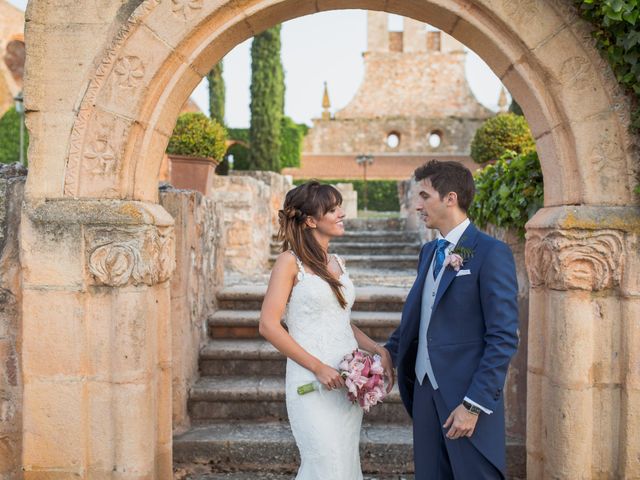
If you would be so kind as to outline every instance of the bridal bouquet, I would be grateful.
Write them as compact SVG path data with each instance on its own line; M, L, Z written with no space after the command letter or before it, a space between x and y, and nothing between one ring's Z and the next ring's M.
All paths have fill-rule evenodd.
M354 403L358 403L365 412L369 411L370 407L375 405L383 400L386 395L384 384L384 370L381 363L381 357L377 354L372 356L367 353L357 349L351 353L347 354L339 365L338 370L345 381L347 389L347 397ZM321 385L319 381L315 381L301 386L297 389L298 394L302 395L319 389Z

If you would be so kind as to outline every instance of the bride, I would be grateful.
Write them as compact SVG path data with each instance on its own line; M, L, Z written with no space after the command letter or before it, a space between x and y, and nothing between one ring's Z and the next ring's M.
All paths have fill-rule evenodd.
M355 289L339 256L327 254L331 238L344 235L342 200L340 192L332 186L310 181L291 190L286 196L283 209L279 211L280 229L279 236L283 243L283 251L278 257L273 268L261 312L259 329L262 335L287 357L286 380L286 404L292 431L301 455L301 463L296 480L362 480L359 452L360 429L363 415L361 408L348 400L344 387L345 383L336 368L344 356L358 347L381 356L390 391L394 381L392 363L388 352L350 322L350 312L355 299ZM315 380L322 384L319 390L303 395L297 393L297 388ZM288 331L280 323L284 313Z

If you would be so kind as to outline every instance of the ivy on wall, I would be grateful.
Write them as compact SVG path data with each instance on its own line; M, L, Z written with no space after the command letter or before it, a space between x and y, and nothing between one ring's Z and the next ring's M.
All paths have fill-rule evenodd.
M592 35L596 40L596 46L609 62L619 83L635 94L637 100L640 96L640 0L574 0L583 18L591 22L594 28ZM640 131L640 107L637 101L632 116L632 128L636 131Z
M524 238L526 222L543 206L543 178L537 152L533 151L525 154L517 154L513 152L507 152L495 163L486 167L475 174L476 194L468 213L475 223L483 229L489 223L499 227L516 229L521 238Z

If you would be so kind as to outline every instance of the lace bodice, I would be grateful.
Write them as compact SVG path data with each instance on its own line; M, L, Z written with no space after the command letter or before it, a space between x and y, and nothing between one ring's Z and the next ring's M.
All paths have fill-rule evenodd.
M307 351L329 365L336 367L345 355L357 347L350 322L351 309L355 299L355 289L345 269L342 259L335 255L342 270L340 278L347 306L343 309L340 305L333 291L325 280L314 274L306 272L300 260L296 257L299 271L296 283L293 288L285 315L285 321L291 336Z

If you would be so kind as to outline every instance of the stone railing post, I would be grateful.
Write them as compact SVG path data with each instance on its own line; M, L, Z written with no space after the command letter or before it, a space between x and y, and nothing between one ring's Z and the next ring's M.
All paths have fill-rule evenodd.
M171 351L169 279L175 265L173 219L160 205L133 201L67 199L25 203L22 216L21 255L23 278L23 369L24 375L23 464L25 479L78 478L168 479L172 477L171 428Z
M527 224L526 262L531 285L530 298L527 403L527 477L533 479L640 478L640 416L637 412L640 398L640 207L563 206L542 209Z

